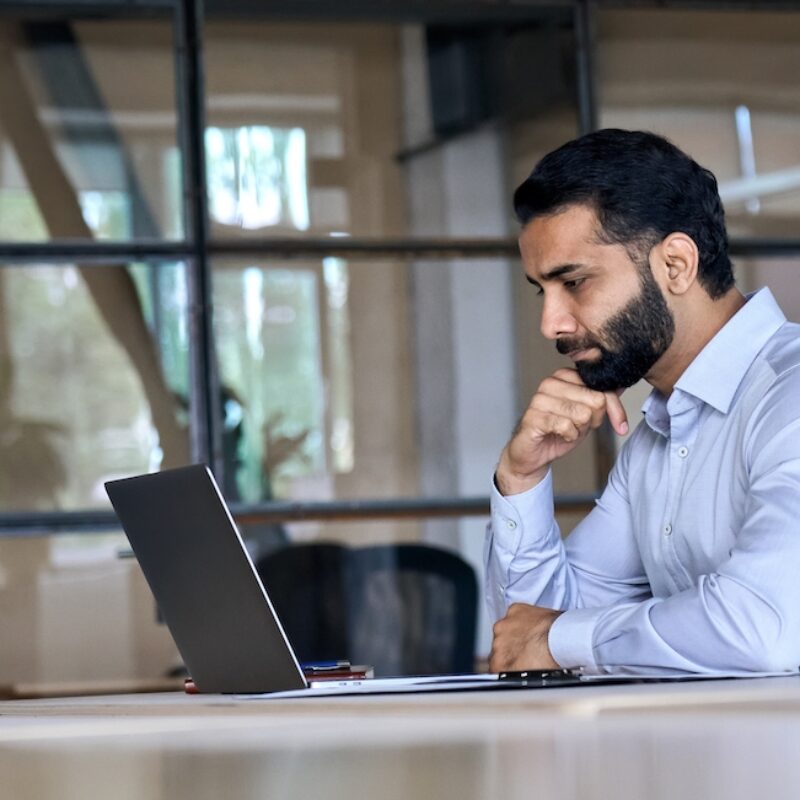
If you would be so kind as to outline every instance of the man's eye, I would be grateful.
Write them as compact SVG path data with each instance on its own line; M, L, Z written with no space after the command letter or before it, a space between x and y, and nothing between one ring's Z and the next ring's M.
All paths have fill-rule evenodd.
M540 287L536 287L536 295L538 296L542 296L544 295L544 291L542 287L538 286Z
M578 288L585 282L586 278L576 278L564 282L563 286L568 289L573 290Z

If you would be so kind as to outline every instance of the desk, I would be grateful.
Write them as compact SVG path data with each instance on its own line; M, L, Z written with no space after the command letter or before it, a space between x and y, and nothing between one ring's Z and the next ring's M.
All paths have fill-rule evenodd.
M226 697L171 694L0 702L0 783L4 800L272 800L312 798L450 799L549 800L775 800L795 800L800 794L800 677L679 684L600 686L501 692L320 698L285 701L237 701Z

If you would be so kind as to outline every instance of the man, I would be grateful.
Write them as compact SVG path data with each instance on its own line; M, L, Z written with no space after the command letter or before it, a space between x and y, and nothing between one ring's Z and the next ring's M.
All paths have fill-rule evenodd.
M794 670L800 665L800 326L788 323L767 288L746 299L734 286L723 213L714 176L666 140L650 133L602 130L570 142L544 158L514 194L515 210L522 225L520 247L527 278L543 297L541 332L575 363L544 379L498 461L486 544L487 598L496 622L490 667L494 671L557 667L672 669L693 672ZM579 445L606 417L620 436L629 431L619 394L642 377L653 386L640 422L623 447L598 504L563 543L554 520L550 464Z

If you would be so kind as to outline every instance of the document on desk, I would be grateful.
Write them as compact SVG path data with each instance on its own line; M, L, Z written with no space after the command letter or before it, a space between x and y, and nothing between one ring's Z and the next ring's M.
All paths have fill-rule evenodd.
M267 699L374 694L394 694L403 693L504 690L542 688L581 684L581 679L579 670L564 669L529 670L523 673L487 673L474 674L384 677L359 681L341 681L311 682L308 688L304 689L262 694L243 694L234 696L241 699Z
M308 688L281 692L232 695L238 700L263 700L356 695L493 690L542 689L608 684L678 682L798 676L800 671L761 672L757 673L737 671L706 673L693 673L670 670L646 670L627 667L616 667L612 670L588 672L580 669L538 670L455 676L425 676L369 679L356 681L341 681L311 682Z
M643 669L628 667L616 667L601 671L583 671L581 677L583 683L642 682L673 682L686 681L780 677L788 677L800 674L800 670L765 672L729 671L705 673L696 673L673 670Z
M398 677L385 677L360 680L336 681L310 681L309 688L271 693L233 695L238 699L277 699L388 693L387 694L445 691L459 691L494 688L514 688L518 681L501 681L499 674L473 674L471 675L453 675Z

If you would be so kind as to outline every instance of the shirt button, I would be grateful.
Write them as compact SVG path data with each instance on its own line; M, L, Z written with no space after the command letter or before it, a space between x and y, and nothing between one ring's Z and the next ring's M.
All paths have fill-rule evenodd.
M509 530L513 530L517 528L517 524L514 520L510 519L506 519L506 523Z
M670 536L672 532L672 525L670 524L666 524L663 530L665 536Z
M685 458L688 456L689 450L687 447L683 446L679 448L677 452L680 458Z

